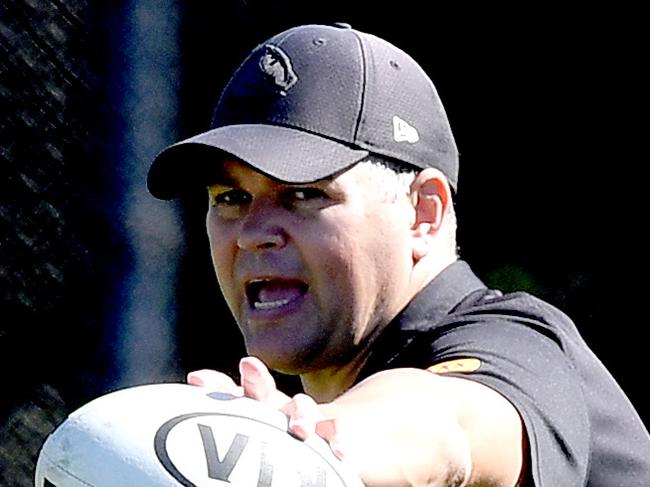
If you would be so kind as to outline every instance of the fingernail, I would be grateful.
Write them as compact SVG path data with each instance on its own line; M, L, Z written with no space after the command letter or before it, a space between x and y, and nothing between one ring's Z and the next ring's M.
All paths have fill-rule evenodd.
M205 385L203 380L198 376L193 373L189 373L186 378L188 384L198 386L203 386Z
M340 460L344 459L345 455L338 442L334 441L335 442L330 442L330 448L335 456Z
M256 365L256 364L251 361L245 358L240 361L239 366L239 371L242 376L254 374L256 376L260 376L260 371Z
M288 427L291 433L295 436L302 440L306 440L310 434L309 430L304 422L300 420L295 420L290 418L289 421Z

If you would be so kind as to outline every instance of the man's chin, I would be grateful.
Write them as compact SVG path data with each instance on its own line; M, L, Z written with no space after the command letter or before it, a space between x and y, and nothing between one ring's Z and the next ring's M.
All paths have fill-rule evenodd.
M288 360L278 359L274 357L266 359L260 354L252 354L264 362L270 370L286 375L293 376L298 376L308 372L309 371L293 360Z
M250 340L246 342L246 349L248 354L258 358L270 369L276 372L287 375L301 375L317 369L315 358L311 358L299 350L285 350L271 349L267 346L255 346L254 342Z

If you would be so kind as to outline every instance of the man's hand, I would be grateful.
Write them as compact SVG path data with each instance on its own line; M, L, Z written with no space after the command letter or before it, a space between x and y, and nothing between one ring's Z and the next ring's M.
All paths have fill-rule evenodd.
M228 375L212 370L206 369L190 372L187 377L188 383L194 385L225 393L239 397L243 396L260 401L286 414L289 419L289 430L297 437L304 440L316 432L329 441L331 446L334 439L335 430L321 414L316 403L311 397L304 394L300 394L290 397L277 389L274 379L264 364L258 359L254 357L246 357L241 360L239 365L241 380L241 385L237 385ZM342 453L334 447L333 452L340 458Z

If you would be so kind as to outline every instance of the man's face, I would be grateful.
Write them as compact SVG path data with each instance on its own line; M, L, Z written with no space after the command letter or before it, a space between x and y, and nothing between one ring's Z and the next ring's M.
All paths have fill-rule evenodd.
M217 184L209 186L210 205L207 217L207 226L213 262L221 289L244 337L248 353L260 358L276 370L296 374L343 365L361 352L380 328L389 322L408 300L407 291L412 262L410 237L413 209L406 195L395 200L380 190L366 167L356 166L335 178L303 185L284 184L271 179L239 162L227 160Z

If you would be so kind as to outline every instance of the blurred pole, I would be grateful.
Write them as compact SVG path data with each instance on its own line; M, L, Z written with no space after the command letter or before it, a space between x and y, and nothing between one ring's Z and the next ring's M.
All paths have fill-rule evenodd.
M182 240L178 211L172 203L156 201L146 190L146 174L152 159L158 151L175 139L179 72L179 14L176 2L171 0L130 0L125 3L120 43L123 50L118 56L124 64L117 75L124 89L121 95L122 128L120 150L112 152L121 156L117 178L121 183L123 195L117 224L122 225L130 263L126 270L114 322L112 351L114 355L113 388L177 377L175 286L179 263L178 255Z

